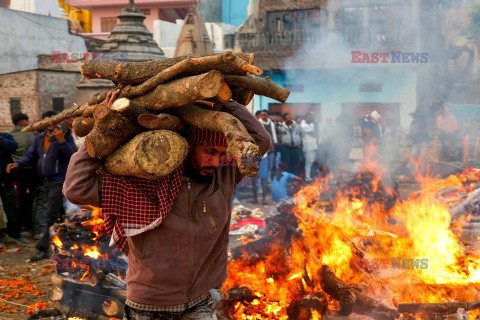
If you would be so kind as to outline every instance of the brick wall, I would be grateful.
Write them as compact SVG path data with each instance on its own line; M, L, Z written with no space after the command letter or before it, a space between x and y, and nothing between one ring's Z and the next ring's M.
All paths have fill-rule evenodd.
M37 108L38 104L38 100L36 92L37 90L37 75L36 71L33 70L29 71L24 71L13 73L0 75L0 130L3 131L8 130L14 126L11 122L10 102L10 98L21 98L21 112L28 114L31 119L34 120L38 118L38 112Z
M64 97L65 109L72 107L78 92L76 86L83 76L78 72L67 72L43 70L38 71L38 106L39 114L53 109L52 102L52 98L57 97Z
M75 101L78 91L76 86L82 77L79 72L71 72L47 70L31 70L7 74L0 75L0 131L7 131L13 127L11 120L10 98L20 98L21 104L21 112L26 113L29 117L31 122L37 121L44 111L52 110L52 97L64 97L65 108L71 107Z

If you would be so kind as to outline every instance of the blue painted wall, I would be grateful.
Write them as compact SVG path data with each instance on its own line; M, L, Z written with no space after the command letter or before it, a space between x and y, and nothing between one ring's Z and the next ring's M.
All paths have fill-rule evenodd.
M237 26L239 26L246 20L247 16L247 8L250 0L222 0L222 22L225 23Z
M321 103L322 118L331 117L335 119L341 112L342 103L400 103L400 124L407 129L412 119L408 113L414 111L416 106L416 85L417 73L414 68L403 65L396 67L392 66L384 67L366 67L301 70L288 70L283 75L263 73L262 77L268 76L276 83L283 86L287 83L304 85L304 92L292 92L286 103ZM254 104L254 112L261 109L268 109L268 103L279 103L267 97L255 95ZM374 83L382 84L382 92L360 92L359 87L360 83Z

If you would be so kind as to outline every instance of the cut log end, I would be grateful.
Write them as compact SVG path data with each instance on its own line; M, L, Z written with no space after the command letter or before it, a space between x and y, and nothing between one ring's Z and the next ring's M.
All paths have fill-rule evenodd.
M155 180L164 177L179 167L187 155L188 149L188 145L185 139L173 131L161 130L155 130L142 133L138 135L107 157L105 164L106 171L114 175L129 176L134 176L151 180Z

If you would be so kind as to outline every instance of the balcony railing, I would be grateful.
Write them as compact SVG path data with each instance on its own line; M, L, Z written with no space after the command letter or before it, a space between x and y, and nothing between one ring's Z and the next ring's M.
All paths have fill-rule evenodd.
M282 55L283 51L287 54L297 50L307 45L312 46L317 44L329 37L333 36L338 38L337 42L342 42L355 49L367 48L386 49L384 50L395 49L406 51L414 46L416 34L404 30L404 34L388 34L384 35L378 34L368 33L368 30L355 28L346 28L342 31L334 31L317 29L303 30L289 30L281 32L249 33L238 33L235 35L237 43L245 52L274 52L278 55ZM334 38L330 38L329 42L335 42Z

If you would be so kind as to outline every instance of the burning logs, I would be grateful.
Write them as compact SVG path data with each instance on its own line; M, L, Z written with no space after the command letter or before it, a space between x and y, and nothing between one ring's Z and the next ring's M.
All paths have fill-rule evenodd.
M480 301L474 301L472 302L456 302L434 303L400 303L398 306L398 314L437 314L441 315L456 314L459 308L465 311L480 309Z
M211 110L218 110L233 97L232 88L237 99L244 103L248 103L252 99L253 93L264 94L284 103L290 92L267 79L256 78L264 71L253 65L253 55L227 52L223 54L185 57L147 62L113 63L87 63L82 66L82 73L87 79L96 78L108 79L118 85L114 95L103 93L95 95L85 106L76 106L48 119L43 120L25 128L24 131L37 131L58 123L70 117L77 117L73 127L79 136L86 136L85 144L90 157L105 157L110 155L122 145L147 130L182 130L186 123L204 129L223 132L227 136L229 156L236 160L240 170L244 175L258 177L258 155L258 148L241 122L228 114L220 112L208 112L196 106L196 104ZM141 171L127 152L120 151L116 154L114 163L122 163L122 169L115 168L111 173L121 175L133 175L143 178L147 176L154 180L172 171L163 169L172 165L170 159L174 159L177 167L181 164L180 158L185 155L182 148L168 150L160 150L153 156L144 156L150 159L154 157L164 162L149 166L159 171ZM164 145L177 145L176 135L168 135L163 138L169 140ZM157 154L165 152L167 156L157 158ZM174 113L179 114L181 119L174 117ZM129 152L132 147L125 147ZM234 86L230 88L229 81Z
M304 296L303 298L291 304L287 309L287 314L291 320L307 320L312 319L312 312L316 311L318 315L322 316L326 313L328 305L327 299L323 293L316 293L318 294Z
M321 284L323 290L333 298L339 301L340 305L339 315L349 316L352 312L365 315L377 320L394 320L397 316L397 310L391 308L369 296L356 287L348 284L337 278L331 269L327 265L323 265L320 270Z
M54 286L48 294L50 306L67 316L74 315L90 319L102 319L102 316L121 318L126 297L126 283L122 278L126 274L127 260L116 247L109 247L109 238L105 232L99 210L93 210L83 210L79 213L69 216L65 222L54 226L56 233L52 241L54 255L53 259L56 273L52 275L52 282Z

